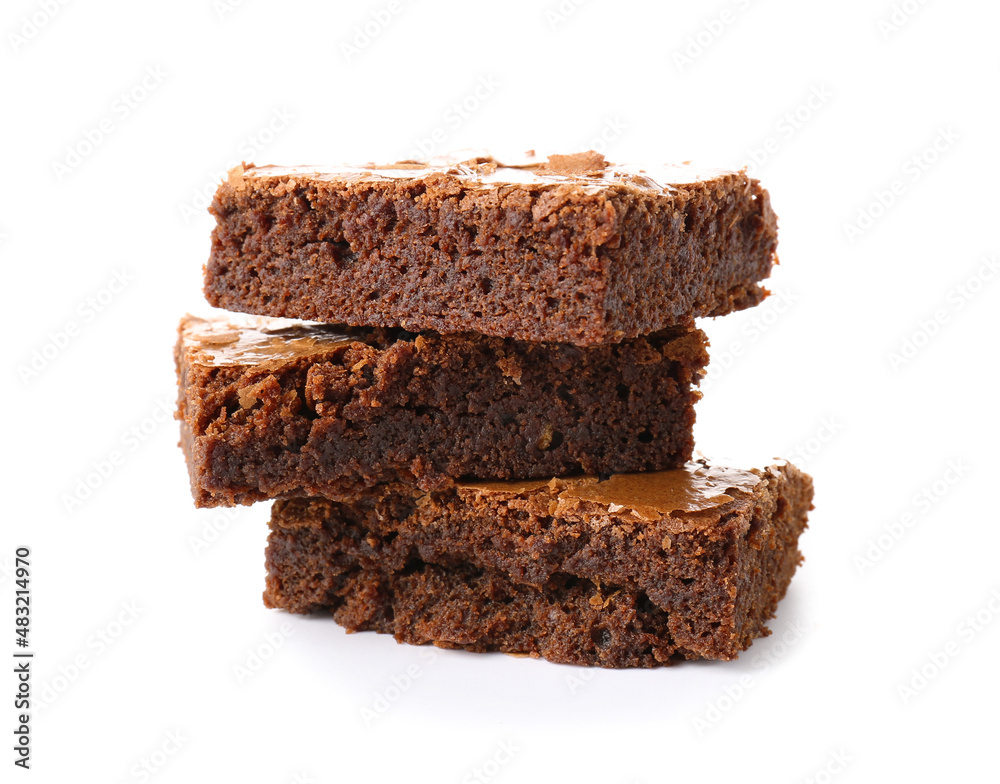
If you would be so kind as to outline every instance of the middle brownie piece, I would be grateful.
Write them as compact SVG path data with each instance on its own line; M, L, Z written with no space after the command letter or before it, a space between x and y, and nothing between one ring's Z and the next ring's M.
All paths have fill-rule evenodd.
M178 416L197 506L246 504L271 498L319 496L334 500L351 499L376 484L399 483L430 491L445 488L462 478L506 479L661 470L683 465L692 455L695 389L708 360L705 335L699 330L670 329L615 344L583 348L561 343L535 343L470 334L410 333L402 330L350 328L257 318L233 322L187 317L181 324L176 356L180 388Z

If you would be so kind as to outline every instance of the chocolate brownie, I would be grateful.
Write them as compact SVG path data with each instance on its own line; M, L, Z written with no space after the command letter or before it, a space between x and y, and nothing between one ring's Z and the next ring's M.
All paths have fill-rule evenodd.
M413 334L398 329L352 328L251 319L244 324L187 317L181 324L176 356L180 390L178 413L197 506L244 504L271 498L315 495L333 499L350 498L379 483L399 483L427 490L442 488L463 477L503 479L602 472L653 470L682 465L691 456L696 386L708 360L703 332L670 329L613 345L583 348L567 344L538 344L467 334Z
M732 659L762 635L801 558L797 543L812 504L812 479L788 463L751 471L714 467L701 462L668 471L543 481L462 483L448 490L416 496L383 487L347 504L312 497L275 502L267 551L266 605L299 613L328 608L347 630L389 632L402 642L541 656L556 662L613 667L654 666L682 658Z
M608 164L600 154L592 152L503 164L489 157L357 167L286 167L241 165L218 190L210 210L218 220L205 273L205 295L212 305L236 311L333 323L483 334L532 341L568 342L584 346L616 342L676 325L692 326L694 317L721 315L759 303L767 292L758 283L769 275L775 260L776 220L766 191L744 172L669 165L645 168Z

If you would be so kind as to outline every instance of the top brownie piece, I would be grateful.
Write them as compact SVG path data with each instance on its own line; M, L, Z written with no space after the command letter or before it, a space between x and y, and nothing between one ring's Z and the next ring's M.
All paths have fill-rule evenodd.
M489 157L358 167L312 167L238 166L219 188L211 209L217 220L205 276L205 295L212 305L241 312L362 326L402 327L412 331L467 332L539 342L567 342L582 346L613 343L676 325L691 326L695 317L716 316L758 304L768 292L759 285L775 263L776 220L766 191L745 173L674 165L644 168L609 164L596 152L503 164Z

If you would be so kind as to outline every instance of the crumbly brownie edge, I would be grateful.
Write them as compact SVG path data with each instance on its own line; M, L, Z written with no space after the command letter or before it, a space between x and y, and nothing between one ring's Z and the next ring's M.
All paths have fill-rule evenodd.
M759 283L769 277L776 259L777 223L768 192L754 179L744 179L735 173L722 181L712 181L697 189L679 188L672 204L642 203L629 205L631 212L626 219L630 229L617 244L606 249L609 270L607 292L608 330L626 335L643 334L662 322L661 302L683 304L671 312L670 319L681 320L685 312L697 316L719 316L758 305L769 292ZM656 257L659 264L635 265L635 254L648 253L640 238L655 234L655 226L669 221L677 228L664 239L672 243ZM712 198L706 198L703 189L712 189Z
M469 192L411 181L336 183L272 177L238 188L224 182L211 207L217 221L205 277L205 295L211 304L236 311L315 320L454 332L469 331L533 341L563 341L586 345L614 342L676 324L690 326L695 316L719 315L756 304L766 293L757 283L770 274L776 242L776 221L765 190L740 172L676 188L669 197L603 190L592 194L571 186L530 189L507 187Z
M785 596L794 574L803 561L803 555L798 546L800 536L808 526L808 513L813 509L814 485L810 476L793 465L787 463L777 469L772 467L765 472L766 485L761 494L761 504L755 506L749 533L744 542L743 560L748 565L742 572L738 588L735 617L740 620L733 631L735 645L745 648L753 638L770 635L766 622L774 617L778 603ZM768 520L766 524L761 521L765 514Z
M703 333L666 332L620 344L584 349L568 345L534 345L477 336L415 336L386 345L348 344L312 364L306 356L281 364L241 367L206 367L196 364L178 343L179 412L197 506L245 504L270 498L312 495L349 499L380 483L400 483L429 490L444 487L463 476L501 478L660 469L684 463L693 450L694 405L700 395L695 388L707 358Z
M343 576L358 569L383 581L412 570L414 564L481 570L526 590L544 591L568 579L591 586L593 596L623 592L665 616L671 645L708 658L731 659L768 631L765 622L772 617L801 558L796 544L811 506L812 481L791 465L763 472L763 480L753 497L737 499L718 510L711 522L702 515L687 515L666 534L664 527L648 522L639 536L587 536L588 528L603 527L606 533L631 525L621 519L602 523L586 517L566 527L547 519L525 522L526 505L514 503L516 513L497 524L497 512L447 521L453 511L447 501L425 498L418 502L389 492L380 504L333 504L323 499L296 499L274 504L267 556L268 573L266 603L295 612L309 612L338 604ZM553 502L544 491L532 494L538 510ZM700 519L700 533L689 536L682 532ZM657 549L663 536L672 539L667 552ZM407 635L398 623L393 633Z
M480 652L499 652L543 658L555 663L612 668L639 667L648 668L672 664L680 660L701 658L698 654L678 646L671 636L667 613L652 605L645 596L606 585L604 594L589 582L564 579L557 585L540 588L516 584L500 574L467 566L445 567L416 562L404 573L389 574L355 569L338 578L338 601L332 609L334 620L349 631L373 631L393 635L398 642Z

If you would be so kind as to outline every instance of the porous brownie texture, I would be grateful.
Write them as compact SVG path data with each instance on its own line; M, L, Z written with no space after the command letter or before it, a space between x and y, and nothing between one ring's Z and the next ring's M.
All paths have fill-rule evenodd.
M267 551L266 605L302 614L328 608L349 631L371 630L392 634L401 642L540 656L555 662L612 667L651 667L687 658L733 659L756 638L770 633L765 622L772 617L802 557L797 546L814 495L811 478L787 463L759 471L728 473L691 463L687 468L600 481L595 477L524 483L477 483L414 497L383 489L347 504L314 498L279 501L273 507ZM675 484L678 474L705 472L714 477L714 489L686 506L664 498L663 488ZM647 504L650 488L659 501Z
M382 482L427 490L444 488L463 477L502 479L590 473L655 470L683 464L692 455L695 389L708 358L702 331L667 330L613 345L583 348L567 344L537 344L466 334L414 334L400 330L348 328L255 320L243 325L188 317L182 322L176 352L179 387L178 417L197 506L245 504L272 498L304 496L349 499Z
M413 162L363 168L239 166L218 189L210 210L217 220L205 274L205 294L210 304L233 311L355 325L401 327L445 333L468 332L533 341L566 342L587 346L619 341L755 305L768 293L758 283L769 275L776 258L777 222L766 191L743 171L699 170L688 166L636 167L609 164L594 152L505 165L487 156L437 165Z

